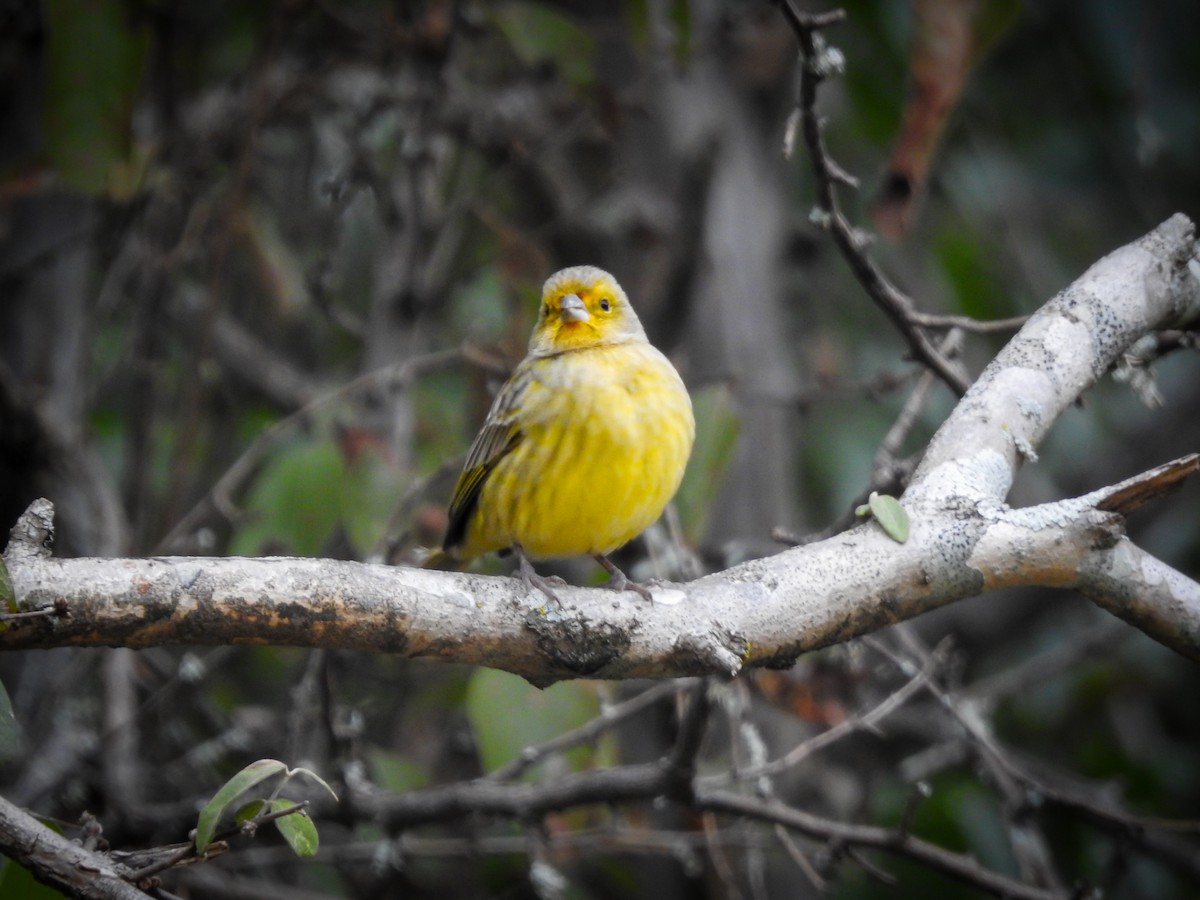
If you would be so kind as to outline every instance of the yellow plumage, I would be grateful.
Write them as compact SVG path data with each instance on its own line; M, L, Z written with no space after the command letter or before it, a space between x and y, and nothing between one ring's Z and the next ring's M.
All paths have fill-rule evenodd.
M547 281L528 354L498 393L485 423L472 446L452 498L443 552L461 560L510 547L519 555L523 580L554 596L529 563L529 559L592 554L612 574L612 587L648 591L629 582L605 556L655 522L679 486L694 440L694 422L689 395L671 363L650 344L624 292L610 274L590 265L561 270Z

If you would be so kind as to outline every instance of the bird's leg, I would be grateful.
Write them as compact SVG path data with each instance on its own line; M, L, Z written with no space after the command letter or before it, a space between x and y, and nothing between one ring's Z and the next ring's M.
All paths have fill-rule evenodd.
M556 602L561 608L564 604L550 586L551 579L538 574L535 570L524 550L519 543L513 543L512 548L519 561L519 571L521 580L526 590L538 589L550 599ZM561 578L556 580L561 582Z
M653 602L652 592L645 586L629 579L624 572L603 554L591 554L595 560L609 573L610 577L607 587L612 590L620 592L630 590L639 594L649 602Z

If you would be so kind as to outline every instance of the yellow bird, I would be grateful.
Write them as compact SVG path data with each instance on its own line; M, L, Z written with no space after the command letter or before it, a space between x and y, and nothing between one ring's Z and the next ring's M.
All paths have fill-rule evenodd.
M581 266L558 271L544 285L541 306L527 355L501 389L470 451L452 496L443 553L460 561L494 550L512 549L520 561L520 575L527 590L536 587L557 602L547 580L536 573L530 560L589 554L608 571L613 590L633 590L651 600L650 590L630 580L606 556L654 523L679 486L693 445L695 427L690 399L682 380L668 359L651 345L624 291L610 274L595 267Z

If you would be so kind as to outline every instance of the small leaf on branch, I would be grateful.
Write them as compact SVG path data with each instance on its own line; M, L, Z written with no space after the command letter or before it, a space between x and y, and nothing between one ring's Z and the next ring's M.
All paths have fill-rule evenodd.
M245 804L238 809L234 814L234 820L239 826L243 826L259 814L266 804L266 800L256 799Z
M274 820L275 825L281 835L297 855L303 857L310 857L316 854L319 846L319 837L315 824L302 809ZM270 812L277 812L296 805L295 801L282 798L277 798L270 802Z
M203 854L215 833L217 824L223 813L235 799L247 790L268 778L287 771L287 765L280 761L271 759L262 759L248 765L228 780L202 809L199 816L195 836L196 853Z
M892 539L899 543L907 542L909 534L909 522L907 514L898 500L890 495L881 495L874 491L869 495L868 503L856 507L855 514L860 517L872 516Z

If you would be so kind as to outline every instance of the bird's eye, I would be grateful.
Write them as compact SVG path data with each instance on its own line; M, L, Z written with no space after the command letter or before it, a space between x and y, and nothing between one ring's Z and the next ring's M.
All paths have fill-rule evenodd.
M611 301L607 298L602 298L599 302L599 308L603 311L608 312L611 308Z

